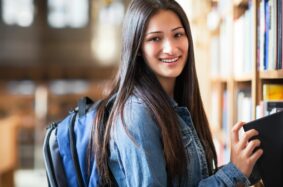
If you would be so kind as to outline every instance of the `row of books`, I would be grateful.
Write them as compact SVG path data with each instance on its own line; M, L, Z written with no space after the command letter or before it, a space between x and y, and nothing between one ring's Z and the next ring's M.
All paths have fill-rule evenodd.
M236 107L237 115L237 120L235 121L239 121L248 122L252 120L252 103L251 94L251 90L250 88L246 88L244 89L240 89L237 93L237 109Z
M222 94L222 96L218 94L221 94L219 93L213 92L212 97L212 101L215 101L211 104L213 113L211 120L210 118L211 124L211 128L213 133L214 139L214 143L216 150L218 158L218 165L220 166L228 162L229 162L230 156L230 136L228 136L230 131L230 129L228 121L229 115L228 104L228 100L229 94L226 88ZM222 114L220 118L219 112ZM219 123L221 124L216 124ZM214 127L217 126L219 127Z
M282 36L282 15L283 7L282 0L261 0L259 6L257 10L258 14L258 23L257 27L258 33L257 39L258 43L257 48L257 62L259 66L260 70L268 70L283 69L282 58L282 41L283 37Z
M264 84L263 87L263 99L260 103L256 108L256 118L258 118L269 115L276 112L283 110L283 84Z
M234 20L233 35L233 72L235 76L239 76L243 74L247 74L252 72L252 65L254 61L254 55L255 47L254 43L255 37L255 32L253 31L253 27L255 24L255 13L253 12L254 8L255 5L253 3L249 3L248 6L247 10L239 18Z
M282 50L283 34L282 30L283 22L282 17L283 5L282 0L258 0L259 6L254 5L255 1L249 0L246 9L242 15L236 19L230 16L225 16L221 18L221 22L219 30L219 35L212 37L210 46L211 52L211 70L212 76L217 76L226 77L232 75L239 76L243 74L247 74L252 72L252 65L256 60L258 69L262 71L267 70L272 70L283 69L282 58ZM220 6L219 15L223 12ZM255 40L257 40L257 47L255 44Z
M233 41L233 18L228 16L223 19L221 24L220 27L219 35L211 37L210 49L211 61L211 76L215 76L226 77L230 76L232 73L232 58L233 52L232 54L233 45L232 47Z
M256 118L258 118L266 116L279 111L283 110L283 84L264 84L262 90L263 98L262 100L256 108ZM253 119L252 114L252 107L251 90L250 88L246 88L244 89L240 89L237 93L237 121L241 121L248 122L252 120Z
M252 72L252 67L255 48L254 44L255 36L255 32L253 32L253 28L255 19L255 14L253 11L254 4L250 3L247 9L244 14L237 19L234 19L233 14L229 14L224 10L229 10L229 6L233 7L233 1L227 0L228 1L220 0L218 7L214 8L219 12L219 16L221 16L221 23L219 27L219 34L212 36L210 45L211 65L211 76L229 77L231 75L239 76L243 74L247 74Z

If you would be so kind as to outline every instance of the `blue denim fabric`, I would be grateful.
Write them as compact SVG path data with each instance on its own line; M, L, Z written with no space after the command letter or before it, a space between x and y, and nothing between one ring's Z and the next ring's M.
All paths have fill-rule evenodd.
M125 106L124 117L126 127L124 127L120 118L116 119L112 129L109 150L110 148L109 166L117 182L120 187L167 187L167 177L165 160L162 146L161 133L151 116L147 108L141 99L133 96L128 99L128 100ZM184 107L178 107L174 101L173 106L178 116L180 123L180 129L182 136L186 154L189 159L188 163L186 176L182 176L181 186L188 187L194 186L217 187L225 186L229 187L236 186L238 182L248 185L249 181L231 162L220 169L212 176L208 176L208 169L204 150L196 132L188 109Z

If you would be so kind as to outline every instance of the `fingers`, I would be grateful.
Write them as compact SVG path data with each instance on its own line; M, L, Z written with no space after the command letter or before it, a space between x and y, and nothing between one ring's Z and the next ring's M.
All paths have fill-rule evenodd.
M260 158L263 153L263 149L258 149L256 148L260 146L260 140L256 139L251 139L254 137L258 135L260 133L254 129L248 130L250 131L245 132L241 138L239 138L239 130L243 127L244 123L243 122L239 122L233 126L231 136L232 145L231 146L231 160L235 165L244 175L248 177L251 173L255 163Z
M232 131L232 137L231 135L232 139L233 144L234 143L238 143L239 141L239 131L241 127L246 123L243 122L239 122L233 126Z
M240 148L244 148L246 147L249 140L253 137L257 135L258 135L258 131L254 130L256 129L252 129L248 131L244 134L244 135L240 141L239 146L240 144Z
M262 156L263 152L263 150L261 149L259 149L254 153L253 154L250 158L250 159L253 164L254 165L257 160Z
M253 151L254 153L255 148L259 146L260 144L260 140L256 139L257 140L253 140L249 142L248 143L245 149L245 151L248 156L252 155Z

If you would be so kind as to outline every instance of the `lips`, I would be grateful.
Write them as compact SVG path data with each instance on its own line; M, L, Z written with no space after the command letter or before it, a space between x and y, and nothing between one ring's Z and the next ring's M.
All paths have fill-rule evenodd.
M173 63L177 61L180 57L176 57L174 58L161 58L160 61L164 63Z

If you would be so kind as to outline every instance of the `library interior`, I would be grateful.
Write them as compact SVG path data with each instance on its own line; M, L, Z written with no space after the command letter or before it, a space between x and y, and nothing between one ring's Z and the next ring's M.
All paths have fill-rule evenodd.
M42 153L42 146L48 123L62 119L74 107L81 96L88 96L94 100L98 100L104 97L110 87L120 61L122 23L124 15L130 0L47 0L40 1L29 0L0 0L0 187L48 187ZM176 0L186 12L191 25L195 54L196 67L203 101L217 152L219 166L230 161L230 132L233 125L240 121L248 122L279 111L283 110L283 82L282 43L283 39L282 26L282 17L283 5L282 0ZM261 181L254 186L265 186Z

